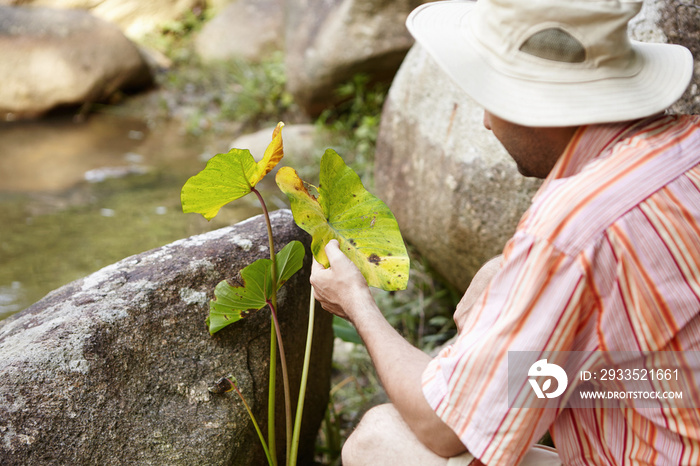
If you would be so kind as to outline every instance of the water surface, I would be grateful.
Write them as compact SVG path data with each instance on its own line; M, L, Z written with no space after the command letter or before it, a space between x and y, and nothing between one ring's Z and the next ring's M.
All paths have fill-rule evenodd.
M163 245L178 239L235 223L261 212L252 195L224 208L215 220L208 222L197 214L182 214L179 193L186 179L199 171L211 155L229 150L230 134L196 138L182 133L179 124L162 124L151 130L140 120L97 113L80 124L66 116L30 123L0 124L0 293L0 319L22 310L52 290L130 255Z

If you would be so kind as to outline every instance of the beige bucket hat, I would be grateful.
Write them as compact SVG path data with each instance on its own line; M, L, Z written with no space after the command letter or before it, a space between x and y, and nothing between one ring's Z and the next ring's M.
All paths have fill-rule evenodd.
M525 126L568 126L629 120L662 112L682 95L692 78L693 60L691 53L683 46L639 42L628 39L627 24L641 9L642 1L608 0L463 0L459 1L440 1L424 4L413 11L406 21L409 31L456 83L484 108L503 119Z

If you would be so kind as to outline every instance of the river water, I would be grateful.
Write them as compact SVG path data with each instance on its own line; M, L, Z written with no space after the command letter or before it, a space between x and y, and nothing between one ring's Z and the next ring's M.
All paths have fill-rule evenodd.
M217 218L208 223L198 214L182 214L179 193L185 181L204 167L206 159L217 153L228 151L232 135L220 135L195 138L182 132L180 123L160 124L150 129L142 120L106 114L95 114L78 124L68 115L35 122L0 124L0 277L0 319L22 310L52 290L128 256L192 235L235 223L261 212L254 198L249 196L223 209Z

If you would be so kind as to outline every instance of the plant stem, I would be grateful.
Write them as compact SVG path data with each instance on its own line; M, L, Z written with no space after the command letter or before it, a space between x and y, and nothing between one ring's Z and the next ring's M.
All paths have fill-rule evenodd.
M288 464L295 466L297 458L301 425L308 375L313 336L315 313L315 300L313 286L310 291L309 316L307 332L307 336L302 373L295 420L292 444L291 458Z
M275 407L277 343L279 343L279 350L285 395L286 431L286 457L288 463L290 454L292 432L291 425L291 403L285 353L282 341L279 324L276 316L277 302L277 268L272 228L268 210L260 192L251 186L251 191L257 196L263 211L267 228L271 261L272 289L271 298L269 304L272 315L270 357L270 379L268 391L268 439L270 443L270 449L276 452L275 435Z
M286 456L288 465L294 465L290 461L290 453L292 442L292 423L290 387L285 354L283 342L281 338L281 333L277 317L276 310L271 303L267 303L270 307L274 324L277 330L277 335L283 379L285 402L285 415L286 439Z
M273 459L273 466L277 466L276 453L275 429L276 377L276 363L277 345L275 325L271 325L270 364L268 394L268 437L269 447L272 452L274 452Z
M250 408L242 394L236 383L232 383L233 387L238 395L242 401L253 423L262 445L268 461L268 464L272 466L276 464L276 460L274 460L270 453L267 443L266 443L258 424Z
M277 273L276 260L274 246L272 227L269 215L269 213L263 198L259 191L252 187L251 186L251 191L257 196L263 211L266 223L269 244L270 256L272 263L272 296L275 301L275 305L276 307Z

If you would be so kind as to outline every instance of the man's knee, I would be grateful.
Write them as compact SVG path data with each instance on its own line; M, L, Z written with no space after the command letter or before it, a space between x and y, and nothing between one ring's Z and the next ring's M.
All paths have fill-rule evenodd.
M392 404L377 405L367 412L360 423L347 440L343 448L342 455L344 466L372 465L394 465L446 466L447 460L432 452L420 442Z
M392 404L382 404L374 407L367 411L358 425L346 441L342 450L342 458L344 466L367 464L366 460L376 459L382 451L386 449L386 434L392 432L390 424L397 421L395 416L400 416Z

